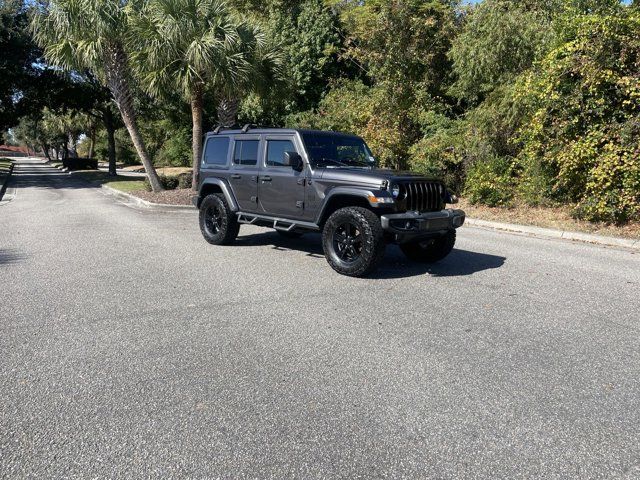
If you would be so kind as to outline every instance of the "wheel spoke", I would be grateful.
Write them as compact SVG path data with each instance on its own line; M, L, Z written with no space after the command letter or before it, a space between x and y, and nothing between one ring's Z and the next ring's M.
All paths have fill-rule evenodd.
M333 235L333 244L336 255L342 260L348 262L354 262L361 256L363 241L363 236L355 223L345 222L337 227Z

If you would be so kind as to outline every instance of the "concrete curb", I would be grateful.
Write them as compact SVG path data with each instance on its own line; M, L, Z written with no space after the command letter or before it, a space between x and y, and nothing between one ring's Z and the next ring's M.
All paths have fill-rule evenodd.
M130 205L137 208L148 210L172 212L182 212L191 210L195 210L195 207L191 205L169 205L150 202L128 193L120 191L106 185L102 185L101 188L107 194L115 197L126 202Z
M14 168L15 163L11 162L6 178L0 186L0 201L2 200L6 190Z
M545 228L540 227L496 222L470 218L466 218L465 225L483 228L523 234L535 237L566 240L608 246L620 247L637 250L640 250L640 239L629 239L617 237L610 237L579 232Z

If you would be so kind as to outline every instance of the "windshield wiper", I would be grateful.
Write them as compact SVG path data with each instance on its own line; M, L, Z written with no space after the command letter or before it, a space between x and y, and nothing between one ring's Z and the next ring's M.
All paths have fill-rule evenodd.
M339 166L350 167L351 165L341 162L337 160L325 158L321 158L320 163L327 162L332 162L338 165Z

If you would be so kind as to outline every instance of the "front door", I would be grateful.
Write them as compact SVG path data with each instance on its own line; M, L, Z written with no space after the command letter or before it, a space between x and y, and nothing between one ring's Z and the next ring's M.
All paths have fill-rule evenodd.
M304 216L304 209L306 174L306 168L301 172L295 171L289 166L284 164L284 152L296 152L301 154L302 149L297 147L295 135L271 135L265 137L265 143L262 148L262 159L258 185L258 197L260 210L267 215L289 218L299 218Z
M233 149L231 169L229 177L229 181L232 187L241 211L246 212L257 212L258 178L258 155L260 144L260 136L243 136L235 139Z

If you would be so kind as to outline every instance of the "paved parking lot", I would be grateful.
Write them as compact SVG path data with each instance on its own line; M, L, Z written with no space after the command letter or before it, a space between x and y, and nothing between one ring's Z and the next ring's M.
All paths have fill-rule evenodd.
M129 208L68 175L40 164L22 161L14 173L15 198L0 207L0 477L223 478L640 478L640 253L462 227L456 249L445 261L429 268L408 263L397 248L389 248L382 269L371 279L352 279L335 274L323 258L318 234L295 241L282 239L271 231L244 226L236 247L212 247L201 239L195 211L176 213L147 212Z

